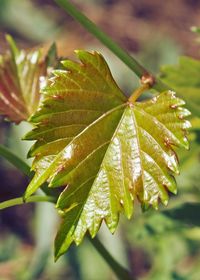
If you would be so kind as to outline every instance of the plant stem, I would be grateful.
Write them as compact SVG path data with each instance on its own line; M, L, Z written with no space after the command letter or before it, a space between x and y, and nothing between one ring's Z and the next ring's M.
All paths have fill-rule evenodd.
M42 196L34 195L36 196L32 196L27 199L26 202L24 202L23 197L20 197L8 200L0 203L0 210L14 206L18 205L27 204L25 203L40 202L49 202L54 203L56 202L56 198L51 196Z
M31 173L29 165L25 163L25 162L12 152L4 146L2 145L0 145L0 155L6 159L19 170L23 172L23 173L29 177L31 176Z
M83 26L109 49L122 61L141 79L143 75L149 75L154 76L141 65L136 59L131 56L116 43L105 33L95 24L75 7L70 1L66 0L54 0L55 2ZM169 89L169 87L156 78L153 87L155 89L158 91L164 91Z
M6 159L19 170L24 174L28 176L30 178L33 176L34 172L31 172L29 165L26 163L16 155L8 149L2 145L0 145L0 155ZM43 184L41 187L42 191L48 196L55 196L55 198L58 194L57 190L48 188L47 184Z
M96 236L94 239L88 238L92 244L98 252L103 258L107 263L116 275L120 280L137 280L131 276L128 270L127 270L117 262L107 250L104 246L99 240Z
M150 88L149 84L143 84L143 85L135 90L129 98L129 102L133 104L134 104L134 103L140 96L143 92Z

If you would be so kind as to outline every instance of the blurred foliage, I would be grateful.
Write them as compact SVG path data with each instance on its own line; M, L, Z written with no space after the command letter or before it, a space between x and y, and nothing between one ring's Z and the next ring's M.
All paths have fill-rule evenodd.
M172 198L168 207L161 212L152 211L142 214L137 206L135 210L135 218L127 223L122 217L120 228L114 236L109 235L108 231L103 227L100 232L101 239L115 257L129 267L133 273L141 280L200 280L200 236L199 217L200 190L199 186L200 150L199 119L192 119L193 129L190 137L193 141L189 152L180 151L180 162L181 174L177 179L179 192L177 196ZM60 280L64 279L87 280L115 279L109 268L87 240L78 249L74 246L66 256L55 264L53 263L52 242L56 221L54 209L39 205L19 207L0 213L0 225L1 229L0 242L0 280L27 280L31 279L48 280ZM103 26L108 30L113 23L117 27L113 34L120 40L122 45L129 46L131 50L138 50L136 57L156 73L160 64L176 64L180 53L185 52L197 55L199 51L195 51L192 46L188 51L188 46L195 45L186 31L186 24L199 15L196 9L200 1L168 1L167 5L172 5L173 9L166 10L160 0L156 7L156 1L102 1L88 0L87 3L94 5L98 3L91 11L96 19L100 19L102 4L107 5L102 17ZM50 1L8 0L0 0L0 31L9 32L19 39L21 44L28 45L57 39L63 27L59 24L64 18ZM16 175L16 170L1 159L1 200L15 196L25 190L27 181ZM3 123L1 127L1 141L25 159L24 144L18 139L29 129L23 123L18 127ZM137 81L134 75L106 50L104 50L114 76L124 90L129 93L136 85ZM78 48L83 47L93 49L94 43L84 38L82 29L72 41L68 40L68 33L77 31L77 27L70 25L70 29L64 29L66 39L63 44L62 53L69 55L66 50L70 44ZM138 21L130 15L131 10L123 7L134 5L134 12L138 14ZM170 24L174 39L165 33ZM116 24L116 18L123 16L120 25ZM148 43L143 40L148 34L151 39ZM22 234L18 227L26 229L26 234ZM158 9L157 16L152 12L151 4L154 10ZM154 19L153 29L149 28ZM138 46L136 40L142 38ZM95 45L100 52L102 47ZM188 222L188 214L192 214ZM161 17L165 20L160 24ZM112 13L112 6L116 14ZM136 38L129 35L136 34ZM191 76L190 72L185 79ZM199 72L196 76L199 80ZM80 5L84 2L79 0ZM174 20L172 17L175 12Z
M1 29L3 26L12 33L16 32L15 33L28 39L35 42L42 42L46 40L53 39L58 31L58 28L54 16L49 16L49 13L47 11L43 11L39 6L35 5L34 1L20 0L21 1L15 0L0 0L0 19Z
M177 92L187 103L188 109L190 109L193 114L199 117L200 117L200 105L199 92L200 82L199 78L200 66L200 61L198 60L193 59L189 57L180 57L179 62L180 63L176 66L171 65L163 66L161 70L161 76L162 80L166 83L172 88L177 91Z

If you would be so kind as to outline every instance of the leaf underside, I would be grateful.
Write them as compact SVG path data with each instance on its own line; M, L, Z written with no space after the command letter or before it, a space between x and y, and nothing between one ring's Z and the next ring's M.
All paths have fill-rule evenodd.
M159 201L166 205L168 201L168 191L176 194L176 185L173 174L179 174L176 154L172 148L173 146L189 148L186 136L186 131L190 124L185 118L191 113L183 107L184 101L176 97L173 91L164 92L149 100L132 104L123 94L116 84L103 57L97 52L91 53L84 51L77 51L77 55L81 62L64 61L63 65L68 69L54 71L54 76L51 80L50 85L43 90L44 96L44 102L30 120L36 127L24 137L28 140L37 140L29 152L30 157L35 157L33 167L36 173L25 193L25 199L34 193L47 180L50 187L66 186L64 190L60 195L57 204L58 211L62 215L63 220L55 241L55 255L56 259L65 252L73 241L79 245L87 230L94 238L103 220L104 220L111 232L115 232L121 211L128 218L132 217L135 197L139 200L142 205L151 205L157 209Z
M10 48L9 52L2 56L0 56L0 114L4 115L6 119L18 123L23 120L27 120L32 113L37 109L40 98L40 92L41 78L46 75L46 66L44 61L41 61L40 57L41 55L39 50L31 51L27 52L18 49L13 40L8 34L6 37Z
M200 61L189 57L181 57L179 61L179 65L173 66L175 65L167 65L161 68L161 77L164 82L165 82L175 90L179 95L179 96L183 97L187 104L188 109L195 115L199 117L200 117L200 100L199 96L200 88Z

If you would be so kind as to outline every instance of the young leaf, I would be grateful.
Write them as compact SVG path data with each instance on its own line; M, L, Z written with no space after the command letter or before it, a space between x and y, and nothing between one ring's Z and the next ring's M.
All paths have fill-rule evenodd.
M46 70L47 66L45 61L41 61L40 57L41 57L40 51L38 50L26 52L18 49L13 39L7 34L6 38L10 48L10 52L0 57L0 114L4 115L8 119L13 122L18 123L23 120L27 120L32 113L37 109L40 98L40 94L39 93L42 81L46 75Z
M194 114L199 117L200 117L200 100L199 96L200 90L200 61L198 60L193 59L189 57L181 57L179 63L177 66L169 65L162 67L161 72L161 76L162 80L174 89L176 90L179 95L179 96L183 97L186 102L188 109Z
M35 156L33 167L36 173L25 193L25 199L35 192L47 180L50 187L67 186L61 194L57 202L57 207L64 220L55 240L55 253L56 259L66 251L73 240L79 244L88 230L93 238L96 234L103 219L111 232L115 232L121 211L129 218L133 215L133 202L136 197L144 205L151 205L156 209L160 200L166 205L168 201L168 191L176 193L176 185L172 174L178 174L177 158L172 146L179 146L188 148L188 142L186 136L186 130L191 124L183 118L189 115L189 111L183 108L184 101L176 97L175 93L170 91L164 92L150 100L139 103L126 98L116 84L103 57L97 52L91 53L84 51L77 51L78 57L82 63L67 61L62 62L69 71L61 70L54 71L54 75L49 86L43 90L44 96L44 102L30 120L37 126L24 138L37 141L29 152L29 156Z

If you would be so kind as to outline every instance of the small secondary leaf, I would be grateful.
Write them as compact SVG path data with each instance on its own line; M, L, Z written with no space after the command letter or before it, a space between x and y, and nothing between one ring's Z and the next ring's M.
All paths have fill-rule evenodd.
M8 35L6 37L10 48L10 52L0 57L0 114L4 115L8 120L18 123L23 120L27 120L32 113L37 109L40 98L40 94L39 92L43 82L44 84L44 77L46 76L47 66L45 60L41 60L40 50L31 51L27 52L18 49L13 39Z
M161 68L161 76L162 80L170 86L182 97L183 97L186 102L188 109L194 114L199 117L200 117L200 97L199 99L200 91L200 61L198 60L193 59L189 57L181 57L179 63L180 64L175 66L173 65L167 65Z
M180 146L188 148L188 142L186 136L186 130L191 124L184 118L190 114L187 109L183 108L184 101L176 97L175 93L171 91L164 92L150 100L139 103L128 100L117 86L103 57L97 52L91 53L84 51L76 51L81 64L70 61L62 62L69 71L61 70L54 71L54 75L49 86L43 90L44 96L44 102L30 120L37 126L26 135L25 139L36 140L28 155L36 157L32 168L37 172L25 192L25 199L35 192L47 180L50 187L67 186L61 194L57 202L57 207L64 220L57 235L55 243L55 253L56 259L66 251L73 240L79 245L88 229L93 238L96 234L103 219L112 233L117 227L120 212L124 213L129 219L133 213L133 202L136 197L144 205L151 205L156 209L160 200L166 205L168 201L168 191L176 193L176 185L172 175L179 173L176 155L172 148L174 146Z

